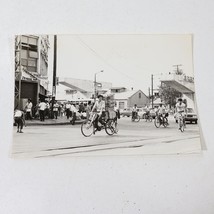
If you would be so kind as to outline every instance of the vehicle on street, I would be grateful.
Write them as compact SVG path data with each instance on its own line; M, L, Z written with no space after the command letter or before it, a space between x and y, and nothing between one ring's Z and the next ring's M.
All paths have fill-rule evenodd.
M141 119L145 119L145 117L146 111L142 108L138 108L137 112L138 110L138 114Z
M131 108L126 108L122 110L121 109L120 114L121 116L126 117L124 116L128 117L132 116L132 112Z
M185 118L185 122L188 122L193 123L193 121L196 125L198 121L198 119L197 115L194 111L193 108L187 108L187 113ZM178 114L176 113L175 112L174 117L177 124L178 122L178 120L176 115Z

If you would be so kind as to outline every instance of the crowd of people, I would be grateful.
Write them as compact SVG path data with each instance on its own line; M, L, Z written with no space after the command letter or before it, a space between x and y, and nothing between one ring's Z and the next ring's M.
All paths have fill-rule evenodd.
M23 111L16 109L14 115L15 122L17 125L17 132L22 133L23 126L26 120L38 119L41 121L45 121L45 119L58 119L58 117L62 117L66 116L67 120L71 119L70 121L73 126L77 119L88 119L91 111L95 109L99 109L100 115L98 114L99 117L96 120L96 125L102 116L105 109L105 103L103 100L103 96L99 94L97 102L93 103L90 101L84 103L82 102L77 103L70 101L63 103L55 101L54 102L46 100L40 100L34 107L31 100L32 99L28 99ZM164 116L168 123L168 117L171 110L165 106L161 103L158 108L150 109L147 105L145 108L147 118L153 111L161 120ZM185 117L185 113L186 105L180 97L175 107L175 112L182 113L183 118ZM136 103L132 109L132 118L136 116L138 108ZM118 115L119 110L115 109Z

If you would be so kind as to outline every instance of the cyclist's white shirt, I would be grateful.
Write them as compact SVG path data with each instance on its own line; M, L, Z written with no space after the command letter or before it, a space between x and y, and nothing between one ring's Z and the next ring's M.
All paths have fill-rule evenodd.
M105 101L101 100L103 101L96 101L95 104L94 109L95 107L97 111L100 112L105 110Z
M132 110L132 112L137 112L137 107L133 107Z
M163 106L158 108L158 113L161 114L165 113L165 107Z
M181 103L177 103L176 106L177 112L182 112L183 111L184 113L186 106L184 103L179 104Z

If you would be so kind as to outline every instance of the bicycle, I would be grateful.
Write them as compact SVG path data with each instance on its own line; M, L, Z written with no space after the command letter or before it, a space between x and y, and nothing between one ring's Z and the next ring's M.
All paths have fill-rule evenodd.
M140 121L140 117L137 112L133 114L131 121L133 122L137 121L135 122L138 122Z
M152 122L153 119L151 115L149 114L151 113L147 114L146 112L145 117L145 121L148 122L146 121Z
M154 123L156 128L158 128L162 125L163 125L165 129L168 125L168 122L164 115L165 114L161 115L157 115L155 118Z
M177 116L178 118L178 122L179 130L182 132L184 132L185 124L183 115L182 115L179 111Z
M117 117L111 118L110 119L108 115L108 118L102 118L101 121L102 122L98 129L95 126L95 120L97 116L97 114L98 113L94 112L90 115L89 119L84 121L81 125L81 133L86 137L90 137L91 135L96 133L96 131L100 131L104 129L105 129L105 131L108 135L112 135L117 133L118 132L117 123Z

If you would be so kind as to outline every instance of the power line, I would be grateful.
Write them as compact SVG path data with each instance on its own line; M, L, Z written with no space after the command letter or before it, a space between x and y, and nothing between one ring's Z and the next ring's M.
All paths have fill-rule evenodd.
M119 73L125 76L129 79L130 79L134 81L136 81L136 80L126 74L122 72L112 65L105 59L100 55L93 49L81 39L79 38L81 37L77 36L76 37L81 44L89 50L98 58L99 58L106 64L114 70Z

